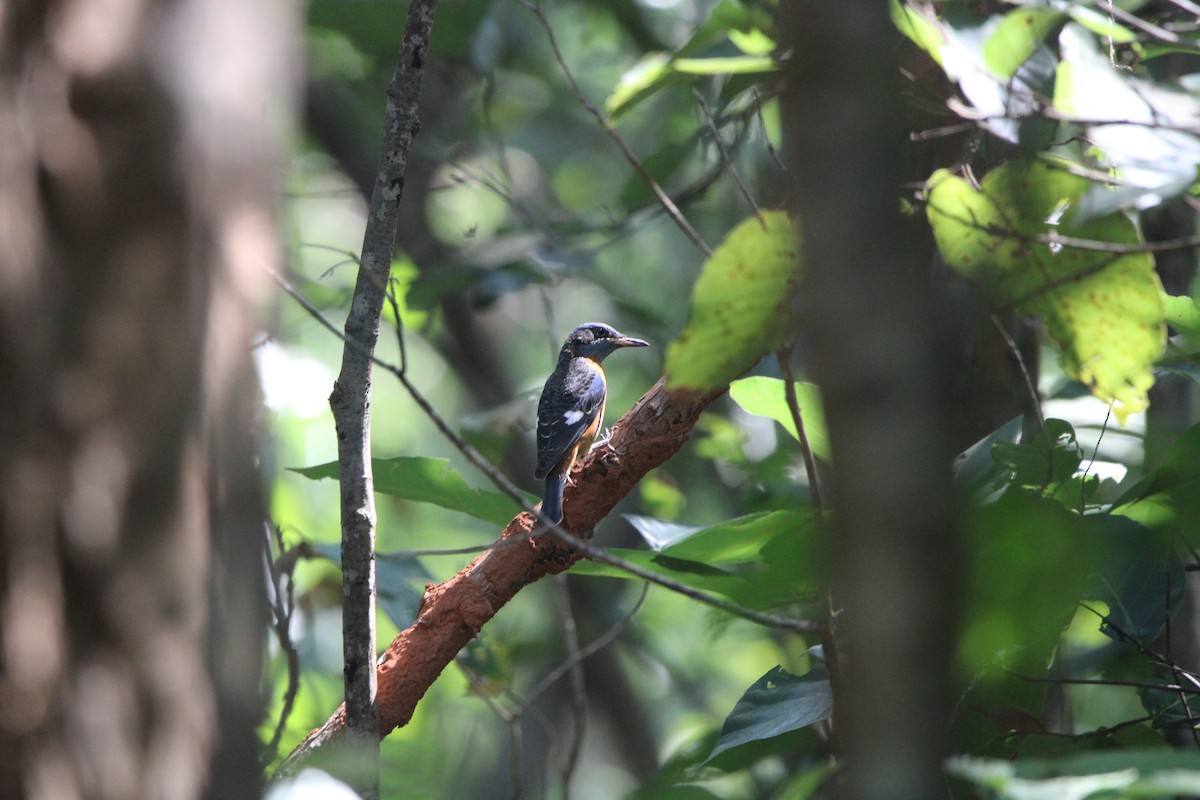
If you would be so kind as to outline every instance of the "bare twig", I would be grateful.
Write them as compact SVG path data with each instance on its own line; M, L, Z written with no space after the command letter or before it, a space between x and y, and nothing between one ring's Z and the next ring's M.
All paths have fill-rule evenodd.
M460 662L459 667L473 690L485 703L493 713L507 725L510 737L508 800L518 800L522 792L521 769L522 738L520 715L511 713L487 691L482 682L473 670Z
M558 45L557 39L543 11L540 0L522 0L523 4L532 12L545 32L555 58L576 99L595 119L602 129L616 144L626 160L651 190L668 216L696 247L707 257L711 256L711 250L669 196L651 175L604 114L582 92Z
M823 507L815 460L807 434L797 396L791 365L792 347L788 346L780 350L777 354L785 389L785 398L800 440L810 491L810 501L818 525L824 527ZM836 702L842 686L837 631L837 610L832 588L826 587L823 598L822 619L823 624L820 634L823 655Z
M1090 460L1081 477L1081 486L1080 505L1079 510L1081 515L1085 514L1084 490L1089 472L1095 462L1104 435L1107 430L1112 413L1113 402L1110 401L1106 416L1101 428Z
M270 580L269 605L272 617L272 629L286 661L287 673L287 682L281 711L271 738L264 751L262 762L267 765L274 760L288 720L292 711L299 688L300 669L298 652L290 634L295 598L293 574L296 562L296 549L285 550L281 532L264 523L264 561ZM277 559L272 556L272 533L280 555Z
M1022 375L1024 385L1029 395L1032 407L1036 415L1040 432L1045 433L1046 429L1044 415L1038 390L1019 347L997 315L993 313L990 317L993 324L1004 340L1015 360ZM1049 443L1052 448L1053 443Z
M786 401L799 437L809 486L813 511L818 520L823 519L823 507L814 456L804 423L795 388L795 382L790 363L792 351L790 346L779 351L777 355L784 384Z
M761 210L733 164L716 122L702 94L697 90L693 88L693 95L697 102L714 143L717 147L726 170L735 183L743 197L756 215L761 215Z
M1121 255L1126 254L1160 253L1181 251L1200 248L1200 235L1168 240L1134 243L1118 243L1064 236L1053 231L1046 234L1031 237L1033 241L1075 249Z
M571 691L572 733L568 750L562 769L561 778L563 800L570 798L570 786L578 762L587 725L587 701L576 622L571 607L570 597L566 585L566 575L555 575L554 584L568 658Z
M619 636L628 626L643 604L648 593L649 583L643 585L642 592L631 610L605 632L549 673L531 690L524 695L523 707L527 707L552 685L575 666L605 647Z

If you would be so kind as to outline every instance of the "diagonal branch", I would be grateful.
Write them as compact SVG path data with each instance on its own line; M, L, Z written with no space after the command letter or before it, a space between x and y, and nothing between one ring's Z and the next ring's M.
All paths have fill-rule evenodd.
M530 536L538 524L533 515L525 511L508 523L500 540L521 539L510 546L491 548L446 582L426 588L415 623L398 635L380 659L377 671L380 736L408 722L420 698L456 655L519 590L547 575L561 573L583 556L579 549L548 534ZM574 485L568 487L562 529L583 541L589 539L595 527L646 473L665 462L683 446L703 409L720 393L701 395L668 392L661 381L617 424L608 445L597 449L573 474ZM278 774L289 774L324 747L344 739L348 729L344 704L319 728L311 733L281 765Z

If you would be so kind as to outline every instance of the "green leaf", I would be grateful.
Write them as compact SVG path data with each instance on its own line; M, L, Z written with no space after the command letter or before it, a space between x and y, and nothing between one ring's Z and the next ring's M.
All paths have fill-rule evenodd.
M1087 798L1170 798L1175 796L1200 794L1200 754L1163 748L1102 750L1053 759L1023 758L1014 761L958 756L947 761L947 772L989 791L989 795L1006 800L1083 800Z
M375 491L411 501L431 503L453 511L458 511L500 526L506 525L522 508L507 496L497 493L469 487L462 475L451 467L446 459L419 457L399 457L388 459L372 459ZM338 466L336 461L307 468L294 468L290 470L314 480L338 477ZM531 505L537 502L536 498L527 496Z
M984 63L993 74L1004 80L1011 78L1042 42L1050 31L1063 17L1063 13L1043 8L1027 8L1012 11L1006 14L985 41L983 48Z
M966 521L970 554L963 633L959 644L963 668L970 674L978 673L981 667L1001 665L1030 675L1046 668L1061 631L1073 615L1096 556L1081 533L1081 517L1058 503L1030 490L1010 489L995 503L973 508ZM985 680L1003 680L1003 673L991 670Z
M799 441L799 436L786 400L785 381L760 375L733 381L729 390L731 398L748 413L773 419ZM797 382L795 386L798 404L810 447L816 456L826 461L830 460L829 444L818 387L813 384Z
M940 65L942 64L941 50L945 44L945 38L936 24L922 11L896 0L889 0L889 8L892 22L902 34L927 53Z
M660 552L671 545L692 535L704 529L700 527L682 525L669 521L640 515L624 514L623 516L638 532L654 552Z
M693 290L687 326L668 348L665 366L668 388L707 391L722 388L779 345L790 323L792 302L799 283L800 240L792 219L785 212L771 211L747 219L734 228L705 264Z
M1148 407L1147 391L1153 382L1152 365L1164 349L1162 290L1149 253L1120 255L1036 242L1036 238L1054 231L1069 237L1121 244L1140 243L1139 232L1129 220L1119 213L1076 222L1077 205L1090 183L1054 165L1038 162L1011 162L989 172L979 190L945 170L936 171L927 184L927 214L941 253L953 268L985 284L1001 303L1013 303L1020 312L1040 316L1060 349L1063 369L1106 402L1115 402L1114 412L1122 422L1128 415Z
M1183 598L1185 583L1183 566L1167 538L1132 520L1116 514L1098 514L1083 517L1083 531L1090 549L1098 554L1097 568L1090 576L1085 598L1105 602L1109 609L1100 630L1117 641L1127 642L1129 637L1149 647L1162 632L1167 618L1174 614Z
M699 75L722 75L762 73L778 70L778 64L770 56L741 55L743 56L700 58L678 58L672 64L673 68L680 73Z
M1137 41L1137 36L1134 31L1114 21L1113 17L1086 6L1072 4L1068 11L1071 18L1102 39L1111 39L1114 44L1126 44Z
M744 574L698 562L647 551L619 548L607 548L607 552L660 576L665 577L699 590L724 596L742 605L757 609L766 609L793 603L811 601L812 592L802 573L796 566L794 546L785 556L772 558L770 563ZM571 569L572 574L640 581L643 579L613 565L586 560L575 563ZM768 542L765 549L772 550L772 542Z
M689 535L671 544L662 551L666 556L712 565L744 561L759 560L762 548L778 535L790 535L800 539L812 539L812 513L788 510L779 510L748 515L693 532Z
M1013 473L1013 482L1020 486L1044 487L1065 481L1073 475L1082 461L1082 451L1077 441L1073 426L1062 420L1050 418L1045 420L1045 430L1038 433L1033 441L1015 444L1003 441L996 442L992 449L992 457L997 464Z
M1200 308L1191 297L1183 296L1175 296L1164 293L1162 297L1164 305L1166 322L1177 330L1189 343L1200 344Z
M671 66L672 57L669 53L661 52L647 53L637 63L622 74L616 86L605 100L605 111L614 119L662 87L675 74Z
M697 589L732 597L739 595L745 590L746 579L732 572L696 562L689 562L679 559L661 558L659 553L623 548L606 548L606 552L661 576L675 580ZM584 560L577 563L571 567L571 574L638 580L643 579L618 567L604 563Z
M751 742L772 738L807 726L828 718L832 715L833 697L827 673L823 665L818 665L804 676L795 676L777 666L764 675L748 688L724 722L718 741L708 759L710 761L724 751Z
M993 456L993 446L1000 442L1014 444L1020 440L1024 419L1018 415L958 455L952 464L952 470L956 483L963 487L967 493L984 500L1009 482L1009 472L1002 467Z

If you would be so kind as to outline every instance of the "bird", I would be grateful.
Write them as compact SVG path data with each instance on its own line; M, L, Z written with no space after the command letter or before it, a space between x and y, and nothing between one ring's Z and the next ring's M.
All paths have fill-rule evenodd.
M546 382L538 404L537 431L537 464L534 477L546 481L540 513L547 521L557 524L563 519L562 501L565 482L575 461L590 450L601 428L606 396L606 377L600 362L619 348L648 346L648 342L623 335L607 324L591 322L579 325L567 337L559 353L556 368Z

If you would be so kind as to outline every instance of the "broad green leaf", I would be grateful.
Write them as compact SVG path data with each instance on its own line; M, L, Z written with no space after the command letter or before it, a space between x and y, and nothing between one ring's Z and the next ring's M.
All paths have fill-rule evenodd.
M607 548L607 552L656 574L699 590L724 596L742 605L757 609L768 609L787 604L812 601L814 595L811 587L793 567L793 558L772 558L775 568L767 567L745 574L697 562L648 551L619 548ZM618 567L603 563L583 560L570 567L572 574L640 581L644 580Z
M743 561L758 560L760 552L767 543L779 535L786 534L801 539L812 539L811 513L788 510L780 510L747 515L710 527L693 531L689 534L674 541L662 551L666 556L713 565Z
M373 459L375 491L411 501L431 503L453 511L458 511L501 526L507 524L522 508L505 495L469 487L462 475L451 467L446 459L419 457L399 457L388 459ZM316 466L291 470L314 480L338 477L338 466L335 461ZM530 504L537 502L536 498L528 497Z
M1024 418L1018 416L1003 425L958 455L951 466L955 481L969 494L982 500L995 499L992 495L1009 482L1009 472L1001 467L992 455L993 447L1000 442L1014 444L1020 441Z
M1023 486L1044 487L1065 481L1073 475L1082 461L1083 454L1072 426L1063 420L1050 418L1045 420L1045 430L1038 433L1032 441L1019 443L999 441L994 444L991 455L997 464L1013 473L1013 483Z
M785 381L760 375L733 381L729 390L731 398L748 413L772 418L799 441L799 436L785 395ZM796 383L795 390L810 448L816 456L826 461L830 460L829 444L818 387L810 383Z
M1086 798L1165 798L1200 794L1200 753L1160 748L1101 750L1059 758L1003 760L958 756L947 761L947 772L989 790L989 795L1004 800L1082 800Z
M1127 642L1130 638L1149 647L1162 632L1167 615L1173 615L1183 598L1185 583L1182 564L1167 538L1128 518L1115 514L1097 514L1083 517L1083 532L1089 549L1097 554L1097 567L1089 577L1085 598L1105 603L1110 610L1101 623L1101 631L1116 641Z
M694 562L689 562L678 559L664 559L654 552L624 548L607 548L606 552L661 576L673 579L694 588L730 597L738 596L745 589L746 579L730 571ZM583 560L571 567L571 574L639 580L643 579L617 567L605 563Z
M1113 17L1086 6L1076 4L1072 4L1068 11L1073 20L1103 39L1109 39L1116 44L1126 44L1137 41L1137 35L1130 29L1116 22Z
M800 239L792 220L786 212L770 211L748 218L733 229L706 262L694 287L687 326L668 348L665 366L668 388L706 391L722 388L779 345L790 324L792 301L799 284Z
M1115 502L1112 512L1168 534L1177 540L1181 538L1195 548L1200 545L1196 535L1200 528L1200 425L1195 425L1178 436L1168 449L1162 463L1130 488Z
M819 664L803 676L792 675L777 665L748 688L724 722L719 738L708 760L731 748L751 742L770 738L802 728L828 718L832 715L833 697L825 666Z
M1149 253L1118 255L1039 242L1036 238L1054 232L1068 237L1130 245L1142 241L1135 226L1121 214L1111 214L1077 223L1075 207L1090 183L1050 163L1011 162L989 172L979 190L945 170L936 171L927 184L927 214L943 257L956 270L985 284L1001 304L1014 304L1019 312L1039 315L1060 349L1063 370L1086 385L1102 400L1115 402L1114 411L1122 423L1128 415L1148 407L1147 391L1153 382L1151 367L1164 349L1162 290Z
M960 641L960 660L966 674L977 674L982 667L1002 666L1031 675L1046 668L1061 631L1073 615L1096 554L1088 550L1079 515L1031 490L1012 488L995 503L976 507L968 514L965 525L970 553L963 632ZM987 680L1004 680L1003 673L990 670ZM1029 690L1040 698L1041 687Z
M654 552L660 552L671 545L684 539L702 530L702 527L681 525L670 521L640 515L624 514L623 516L638 532Z
M1026 8L1012 11L1004 15L1001 21L985 42L983 48L984 63L995 76L1006 80L1011 78L1042 42L1051 29L1062 19L1062 13L1043 8Z

